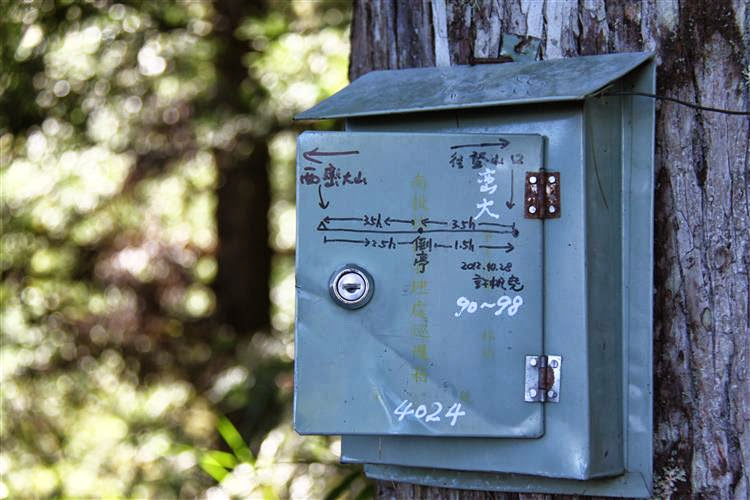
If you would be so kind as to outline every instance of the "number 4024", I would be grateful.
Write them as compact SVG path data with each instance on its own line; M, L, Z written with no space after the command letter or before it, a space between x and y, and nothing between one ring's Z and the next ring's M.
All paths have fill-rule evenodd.
M441 413L443 418L450 420L450 425L455 426L458 418L467 414L462 409L462 405L459 403L452 404L447 411L443 414L444 405L439 402L433 402L429 411L426 405L422 404L413 409L413 404L410 400L405 400L392 412L398 417L398 421L403 421L408 415L418 420L424 419L425 422L436 422L441 421Z

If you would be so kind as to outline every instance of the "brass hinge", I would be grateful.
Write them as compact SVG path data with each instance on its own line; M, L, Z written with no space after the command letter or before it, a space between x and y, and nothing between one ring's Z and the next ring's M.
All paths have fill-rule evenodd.
M557 355L546 355L534 356L526 356L525 369L525 396L524 400L527 402L559 402L560 390L561 356Z
M560 172L553 172L540 171L538 172L526 172L524 216L531 219L544 219L559 218L561 210L560 197Z

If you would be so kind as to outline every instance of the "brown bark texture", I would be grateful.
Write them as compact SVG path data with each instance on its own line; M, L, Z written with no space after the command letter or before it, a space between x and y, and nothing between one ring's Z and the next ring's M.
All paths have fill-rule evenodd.
M654 462L656 494L678 498L750 498L750 379L750 316L749 297L750 235L748 189L750 182L750 118L700 110L657 100L655 169L654 382ZM657 93L706 106L748 111L750 96L750 8L746 0L608 0L447 0L448 47L451 64L467 64L470 57L497 57L503 32L540 38L543 59L629 51L655 51L657 55ZM434 65L437 28L433 24L433 3L444 0L355 0L352 30L351 80L371 70ZM378 498L473 499L498 498L549 498L553 496L460 491L381 482L378 486Z

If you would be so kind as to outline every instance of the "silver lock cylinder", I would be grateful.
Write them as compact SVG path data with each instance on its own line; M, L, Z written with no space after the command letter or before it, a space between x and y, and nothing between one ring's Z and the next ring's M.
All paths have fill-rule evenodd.
M332 298L338 305L348 309L356 309L362 307L368 303L372 296L374 291L374 281L371 275L361 267L354 264L347 264L333 273L330 279L329 286L329 291Z

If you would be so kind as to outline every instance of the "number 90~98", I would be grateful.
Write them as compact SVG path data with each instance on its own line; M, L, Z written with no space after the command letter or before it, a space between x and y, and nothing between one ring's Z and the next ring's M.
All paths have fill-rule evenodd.
M495 303L483 302L479 305L476 301L472 301L463 296L457 299L456 304L459 309L453 316L459 317L465 312L471 314L475 313L478 309L491 309L498 308L494 313L495 316L499 316L506 312L508 316L514 316L523 304L523 299L520 295L516 295L513 299L506 295L502 295Z

